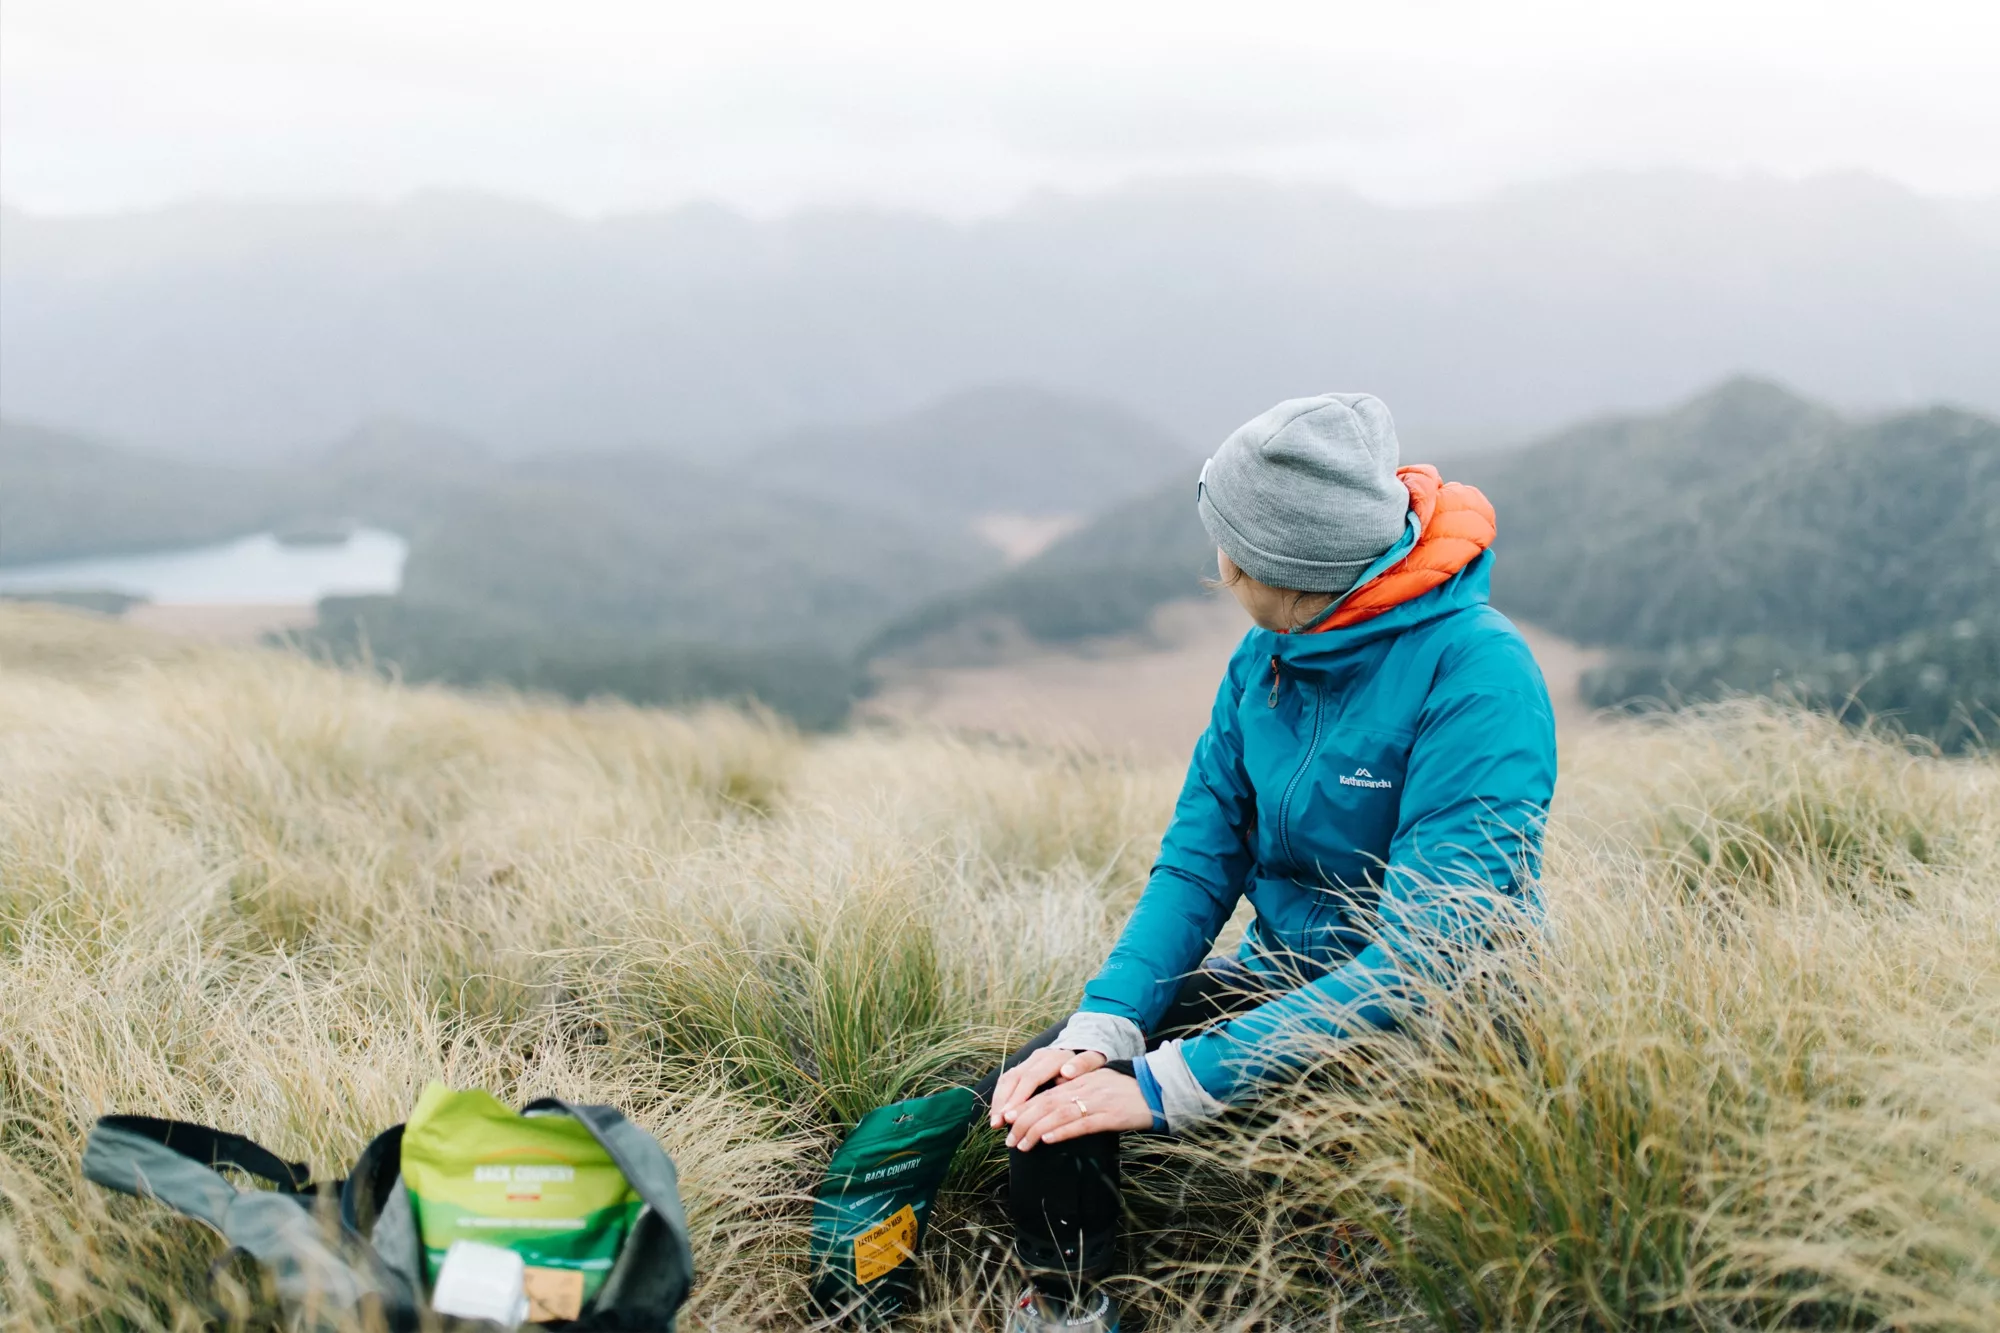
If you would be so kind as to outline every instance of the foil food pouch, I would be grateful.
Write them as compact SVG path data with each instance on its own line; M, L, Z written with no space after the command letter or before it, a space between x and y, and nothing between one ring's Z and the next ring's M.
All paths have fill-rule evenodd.
M812 1300L821 1313L855 1316L873 1322L899 1312L913 1295L916 1273L915 1257L937 1193L967 1129L976 1099L970 1088L956 1088L933 1096L902 1101L874 1110L861 1120L833 1156L815 1198L811 1232Z
M427 1284L433 1284L454 1241L471 1241L516 1251L527 1266L524 1283L534 1321L574 1319L601 1287L643 1205L625 1177L585 1126L563 1112L519 1114L483 1091L456 1092L432 1082L408 1120L401 1144L401 1172L422 1240Z

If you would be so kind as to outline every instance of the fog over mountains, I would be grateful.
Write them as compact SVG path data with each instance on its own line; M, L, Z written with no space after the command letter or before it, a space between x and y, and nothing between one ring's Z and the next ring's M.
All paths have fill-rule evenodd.
M1516 188L1467 205L1390 209L1341 191L1218 180L1151 185L1088 198L1050 197L971 225L883 212L815 212L762 223L711 206L586 222L516 201L424 195L400 204L202 204L110 218L58 219L7 211L0 229L0 412L194 456L274 459L389 415L462 431L509 451L665 448L718 460L782 432L885 417L977 385L1023 381L1110 399L1200 446L1282 397L1334 388L1369 388L1393 404L1413 457L1522 437L1596 410L1661 406L1734 372L1766 373L1845 408L1943 401L2000 409L2000 233L1989 207L1926 199L1872 178L1725 179L1689 174L1601 175Z

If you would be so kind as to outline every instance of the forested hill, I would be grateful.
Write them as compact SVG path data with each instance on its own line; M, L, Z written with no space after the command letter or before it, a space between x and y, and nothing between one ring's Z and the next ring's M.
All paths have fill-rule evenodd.
M1592 703L1650 708L1750 692L1772 692L1855 716L1877 716L1955 747L2000 741L2000 428L1991 418L1943 406L1849 421L1766 382L1737 381L1659 418L1597 421L1504 457L1472 461L1462 470L1486 488L1502 515L1494 598L1511 613L1581 641L1618 650L1584 684Z
M1214 577L1215 551L1196 515L1195 494L1199 465L1191 464L1145 494L1116 507L1029 560L969 590L921 606L886 626L871 647L877 655L917 651L947 659L975 658L996 643L1020 636L1046 643L1065 643L1141 630L1159 605L1201 593L1203 577Z
M1597 421L1500 457L1471 459L1456 472L1484 488L1501 515L1494 600L1512 613L1587 644L1653 649L1705 638L1759 633L1837 649L1861 648L2000 604L2000 422L1943 406L1853 422L1769 383L1739 379L1660 417Z
M1928 733L1966 740L1978 713L2000 702L2000 422L1946 406L1854 420L1769 382L1737 378L1663 414L1598 419L1524 446L1446 463L1446 474L1484 488L1500 513L1494 601L1515 617L1619 654L1593 681L1596 701L1609 705L1640 697L1692 698L1771 685L1832 705L1853 694L1869 710L1901 714ZM1197 595L1214 553L1195 515L1192 470L977 588L910 612L878 639L877 651L973 654L1018 635L1053 643L1136 630L1162 602Z
M208 466L153 453L123 449L28 423L0 418L0 565L139 551L206 542L255 531L277 521L286 504L278 478L267 469Z

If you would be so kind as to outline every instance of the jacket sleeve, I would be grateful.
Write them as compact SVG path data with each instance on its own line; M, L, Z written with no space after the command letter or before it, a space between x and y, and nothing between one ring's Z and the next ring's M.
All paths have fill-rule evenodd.
M1244 767L1239 707L1256 654L1254 630L1238 647L1215 697L1210 723L1197 745L1158 858L1136 907L1105 964L1086 987L1078 1015L1107 1014L1149 1031L1173 1000L1182 979L1202 962L1242 895L1250 863L1256 799Z
M1326 976L1258 1007L1220 1028L1181 1043L1179 1053L1200 1087L1221 1104L1246 1101L1264 1081L1303 1065L1329 1041L1394 1024L1397 1010L1411 1002L1415 985L1448 983L1470 951L1485 947L1494 916L1510 904L1534 908L1542 838L1555 780L1556 756L1552 711L1538 671L1530 659L1505 672L1465 671L1435 685L1422 713L1406 773L1399 822L1382 880L1372 945Z

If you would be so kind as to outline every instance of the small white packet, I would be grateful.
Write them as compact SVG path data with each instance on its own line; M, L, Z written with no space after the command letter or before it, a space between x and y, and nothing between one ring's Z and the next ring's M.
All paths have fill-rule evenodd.
M463 1318L490 1321L512 1328L524 1321L529 1311L529 1301L524 1289L525 1267L523 1257L511 1249L458 1239L450 1245L434 1283L430 1304L437 1313Z

